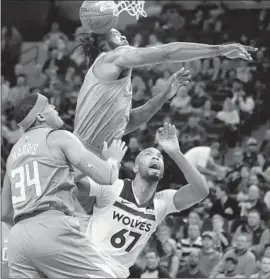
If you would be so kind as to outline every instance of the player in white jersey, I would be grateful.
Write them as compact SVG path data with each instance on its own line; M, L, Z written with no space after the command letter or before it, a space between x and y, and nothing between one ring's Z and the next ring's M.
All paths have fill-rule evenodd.
M93 254L90 260L93 267L93 273L88 276L95 278L117 277L119 278L128 277L129 273L129 269L134 263L137 257L144 247L150 237L155 231L157 227L168 214L188 208L205 198L209 193L208 185L203 177L186 159L180 150L175 127L166 123L163 128L160 128L157 133L157 140L159 145L175 162L184 174L189 184L177 190L166 190L156 193L156 189L159 181L163 177L164 168L163 157L159 150L152 148L146 149L140 153L136 159L135 164L134 171L136 175L134 181L126 180L117 180L111 188L97 184L86 178L80 181L86 187L90 187L89 196L96 196L96 203L94 207L93 214L88 226L86 233L90 240Z

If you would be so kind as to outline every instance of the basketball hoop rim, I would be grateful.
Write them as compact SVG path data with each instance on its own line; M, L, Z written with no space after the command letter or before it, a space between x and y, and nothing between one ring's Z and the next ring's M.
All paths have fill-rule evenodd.
M129 15L134 16L135 16L137 20L138 20L140 16L145 17L147 17L147 13L145 12L144 7L145 1L118 1L118 3L116 3L113 1L99 1L104 3L101 3L100 11L102 12L108 9L113 9L113 13L115 16L119 16L123 11L126 11Z

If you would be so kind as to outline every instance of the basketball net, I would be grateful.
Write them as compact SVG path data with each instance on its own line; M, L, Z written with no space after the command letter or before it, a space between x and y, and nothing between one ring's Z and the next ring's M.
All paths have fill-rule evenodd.
M144 7L145 1L118 1L118 3L116 3L113 1L99 1L102 2L100 10L102 12L108 9L113 9L113 13L116 17L117 16L124 11L127 11L131 16L135 16L137 20L138 20L140 16L147 17L147 15L145 11L144 12Z

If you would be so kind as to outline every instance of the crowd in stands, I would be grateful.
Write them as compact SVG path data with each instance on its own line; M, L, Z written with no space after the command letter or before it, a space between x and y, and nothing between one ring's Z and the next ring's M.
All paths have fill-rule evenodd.
M270 10L247 11L241 10L236 11L228 10L224 5L201 5L192 11L187 11L174 4L166 4L161 8L160 12L139 20L137 25L127 27L124 33L135 47L153 46L174 41L185 41L215 44L227 43L233 41L258 47L252 61L229 60L222 57L185 63L170 63L135 69L132 76L133 98L133 107L138 107L160 92L165 86L170 75L183 66L191 71L192 80L188 86L180 88L175 97L166 103L150 122L125 138L129 147L123 163L122 176L132 178L132 170L135 159L141 149L155 145L155 130L162 125L165 121L176 125L178 131L180 146L184 153L197 146L209 146L216 149L214 159L225 164L224 157L228 149L233 149L233 163L225 166L223 172L206 175L211 190L209 197L190 210L169 216L158 229L131 270L131 278L270 278L270 127L266 132L262 143L250 136L253 130L263 124L269 123L270 115L270 62L269 58L270 36ZM1 35L2 71L2 134L1 175L5 174L5 162L12 146L23 133L13 119L14 106L25 95L36 92L44 94L57 109L65 122L65 129L72 131L77 96L88 67L88 61L76 47L79 43L79 34L83 32L83 28L79 27L68 34L63 33L59 24L54 21L49 32L45 34L43 44L49 55L44 65L37 64L33 75L27 75L24 68L20 63L20 51L23 39L19 31L19 26L3 26ZM177 189L185 183L185 178L170 159L165 155L165 175L159 186L160 189L171 188Z

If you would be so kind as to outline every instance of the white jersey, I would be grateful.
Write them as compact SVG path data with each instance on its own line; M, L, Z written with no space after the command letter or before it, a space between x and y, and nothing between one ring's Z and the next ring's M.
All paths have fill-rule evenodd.
M166 215L177 211L173 202L173 197L177 190L165 190L154 194L150 201L143 205L138 204L132 189L132 181L128 180L118 180L111 186L105 186L99 185L90 180L91 185L90 196L96 196L96 204L94 207L93 214L88 226L86 233L91 243L92 248L96 251L96 257L90 262L104 271L114 277L123 278L129 276L129 269L135 262L137 257L145 246L151 235L155 232L157 227L162 221ZM90 275L95 276L95 274Z

